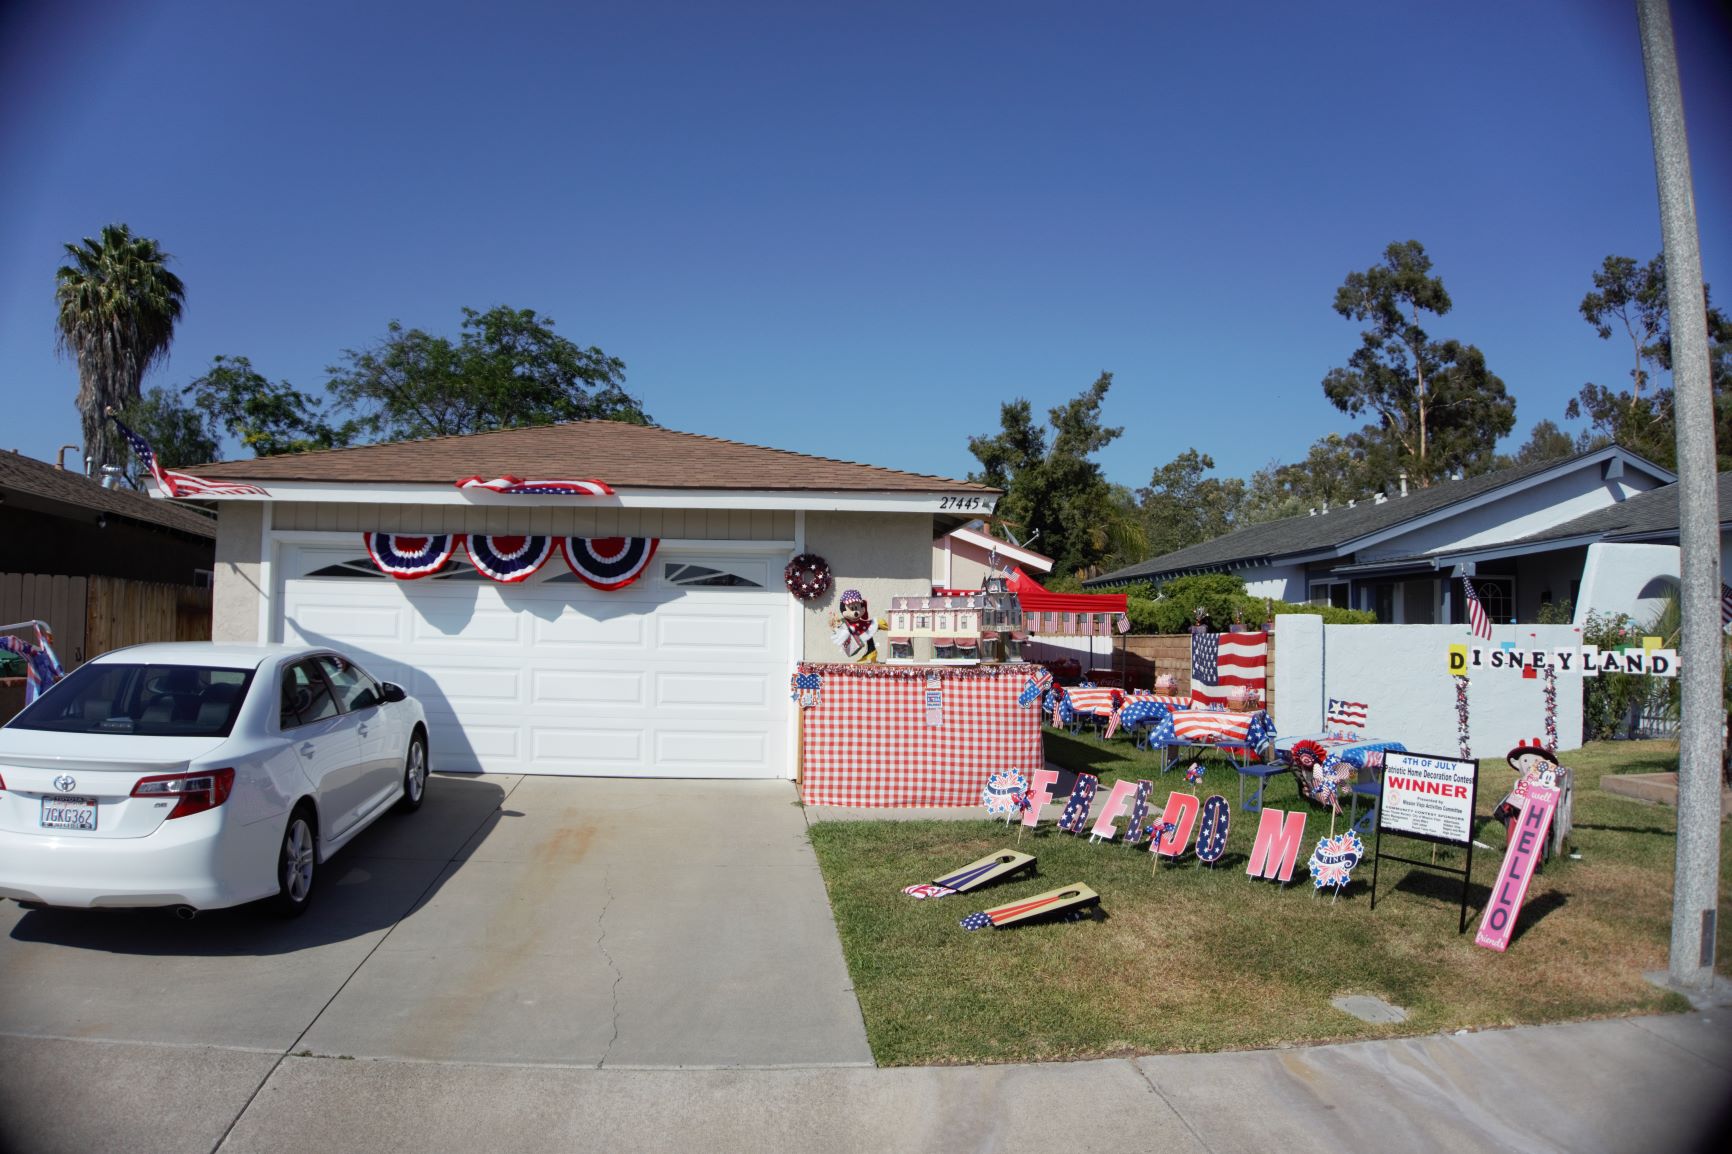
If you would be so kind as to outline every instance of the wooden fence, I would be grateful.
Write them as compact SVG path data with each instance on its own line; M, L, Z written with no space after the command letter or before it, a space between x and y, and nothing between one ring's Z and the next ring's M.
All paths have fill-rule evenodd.
M1177 681L1177 695L1189 695L1191 679L1191 637L1188 633L1176 635L1126 635L1117 639L1113 656L1113 667L1124 671L1126 688L1152 689L1156 676L1171 674ZM1274 668L1276 657L1276 635L1271 633L1268 638L1268 651L1264 699L1266 707L1272 707L1274 694Z
M209 640L211 636L211 589L104 577L74 577L0 573L0 624L31 619L47 621L53 629L56 652L68 670L90 658L121 647L144 642Z

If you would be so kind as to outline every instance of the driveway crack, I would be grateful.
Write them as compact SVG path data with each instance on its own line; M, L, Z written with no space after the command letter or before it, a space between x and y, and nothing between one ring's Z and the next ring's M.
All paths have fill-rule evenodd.
M607 935L605 917L614 900L609 873L604 870L603 883L606 900L598 914L596 923L598 932L596 947L601 952L614 976L610 990L611 1002L611 1034L603 1054L596 1064L600 1069L606 1062L619 1035L619 1010L618 989L623 975L605 944Z

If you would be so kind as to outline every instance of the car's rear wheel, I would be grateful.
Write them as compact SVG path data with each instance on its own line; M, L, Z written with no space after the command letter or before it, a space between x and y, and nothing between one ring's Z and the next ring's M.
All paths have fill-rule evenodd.
M396 807L403 812L412 812L420 807L424 801L429 769L426 736L418 730L412 738L406 755L403 782L403 794Z
M301 803L290 815L280 848L278 870L279 890L272 902L273 911L284 917L294 917L304 912L312 898L316 876L316 836L313 813L307 803Z

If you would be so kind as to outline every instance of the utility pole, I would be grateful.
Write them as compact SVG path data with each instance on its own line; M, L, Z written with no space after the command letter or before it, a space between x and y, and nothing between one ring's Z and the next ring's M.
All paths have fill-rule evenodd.
M1682 700L1678 786L1676 864L1667 983L1682 990L1706 994L1713 985L1720 854L1720 738L1722 710L1719 537L1714 413L1710 382L1705 299L1683 107L1668 0L1636 0L1652 128L1670 313L1679 496L1682 627L1678 673Z

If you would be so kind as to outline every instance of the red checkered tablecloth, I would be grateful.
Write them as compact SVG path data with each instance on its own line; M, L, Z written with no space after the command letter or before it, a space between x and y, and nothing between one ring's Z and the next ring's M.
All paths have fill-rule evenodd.
M989 774L1014 769L1030 775L1045 764L1038 707L1019 707L1016 700L1027 679L1021 676L941 676L943 722L937 726L927 724L924 677L851 676L845 673L824 673L820 703L803 712L802 790L806 805L925 807L978 805Z

